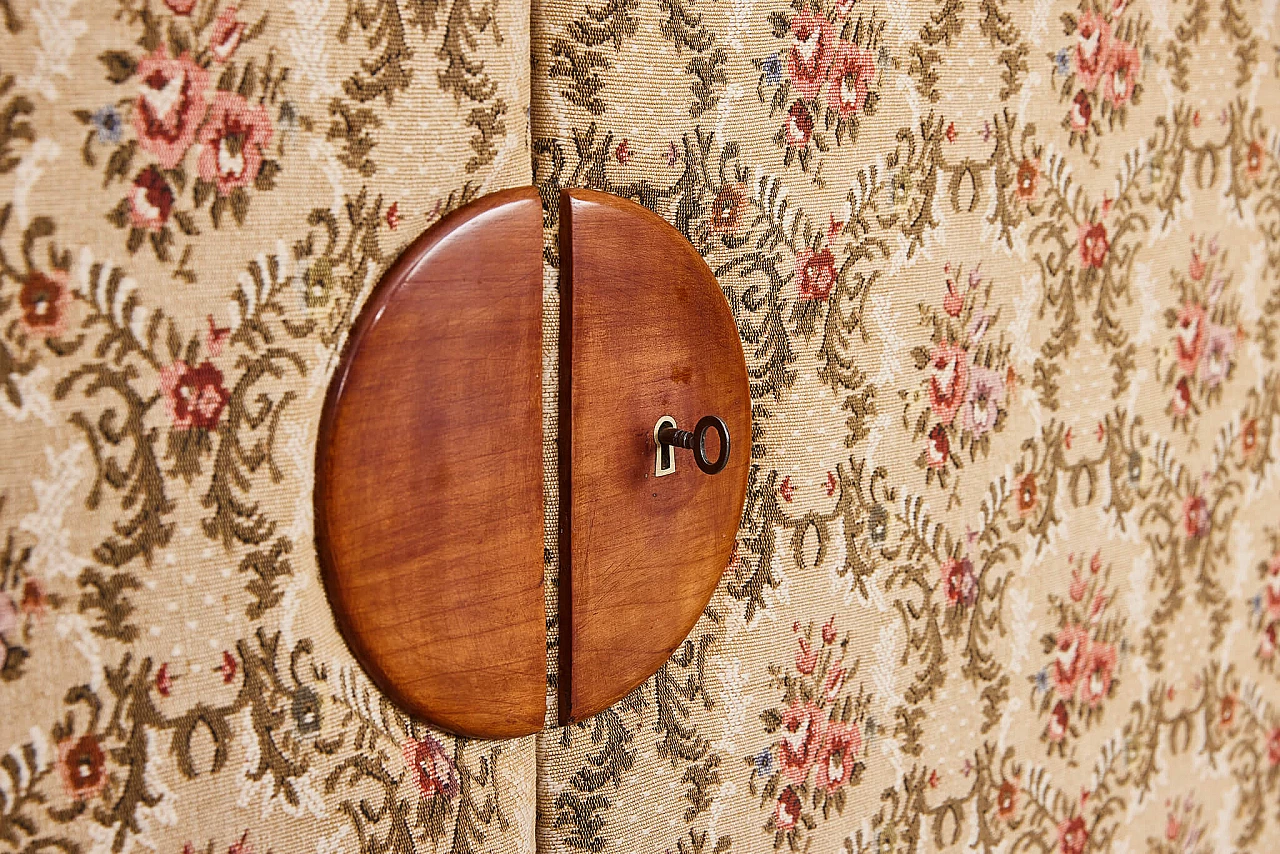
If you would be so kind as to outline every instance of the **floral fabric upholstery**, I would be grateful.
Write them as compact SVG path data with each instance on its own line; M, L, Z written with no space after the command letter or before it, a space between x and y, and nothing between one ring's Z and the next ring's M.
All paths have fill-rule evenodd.
M300 0L232 6L220 0L11 0L0 4L0 821L0 848L18 851L677 851L1267 851L1280 840L1278 411L1280 407L1280 66L1275 3L1201 0L845 0L764 4L753 0ZM318 411L346 331L383 268L441 214L491 190L534 183L546 205L545 389L548 533L555 531L557 200L561 187L586 186L639 200L681 229L716 273L739 323L754 393L753 476L734 558L701 623L663 669L620 704L587 722L510 742L460 741L403 716L366 681L336 632L316 569L310 505ZM554 683L557 555L548 536L547 597Z

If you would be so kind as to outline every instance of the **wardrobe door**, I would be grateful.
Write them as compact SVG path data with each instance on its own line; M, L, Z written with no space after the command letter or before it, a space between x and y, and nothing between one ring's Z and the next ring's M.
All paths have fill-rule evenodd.
M679 228L715 273L734 312L752 381L752 474L734 556L692 636L651 679L598 716L538 736L538 843L544 851L678 852L996 850L1268 850L1280 837L1274 805L1280 783L1280 689L1275 668L1280 582L1276 463L1280 85L1276 80L1273 8L1262 3L978 2L615 0L598 3L534 0L532 20L532 175L548 209L548 281L557 277L557 203L566 186L610 192L644 204Z
M312 512L317 435L325 392L352 322L386 267L427 227L475 197L531 182L526 128L529 6L517 0L470 2L131 0L89 2L0 3L0 641L0 848L17 851L313 852L533 851L536 760L533 739L482 742L457 739L408 718L371 686L338 634L317 566Z

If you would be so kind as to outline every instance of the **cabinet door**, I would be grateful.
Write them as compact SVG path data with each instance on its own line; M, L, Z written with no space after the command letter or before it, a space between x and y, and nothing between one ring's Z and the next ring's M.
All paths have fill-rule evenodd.
M1275 464L1278 181L1272 11L1247 1L1217 9L1139 2L959 3L534 0L531 155L554 235L559 190L580 185L644 203L683 232L717 275L736 317L753 386L752 472L736 551L718 590L686 644L638 690L595 718L538 736L539 846L546 851L824 851L1192 849L1275 848L1280 726L1274 665L1280 594ZM560 260L548 240L549 277Z
M526 132L529 5L521 2L226 2L219 0L0 3L0 586L0 849L20 851L306 852L533 851L535 782L533 739L468 743L411 721L371 687L337 632L316 565L312 509L313 468L323 395L351 324L383 270L428 226L476 196L531 182Z

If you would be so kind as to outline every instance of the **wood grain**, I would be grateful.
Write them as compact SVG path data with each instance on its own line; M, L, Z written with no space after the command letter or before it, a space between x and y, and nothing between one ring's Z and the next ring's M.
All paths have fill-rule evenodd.
M738 332L726 299L703 259L675 229L647 209L614 196L583 190L563 191L560 204L561 304L560 477L561 481L560 660L558 684L562 722L577 721L609 707L658 670L689 633L706 606L730 558L746 494L750 443L750 401L746 366ZM654 478L654 427L660 416L670 415L686 430L705 414L719 415L729 427L732 452L726 469L713 477L700 472L688 450L677 450L677 473Z
M446 730L466 736L498 738L522 736L541 729L545 714L546 656L543 578L543 497L541 451L541 372L542 214L536 190L525 188L492 194L452 213L425 233L389 269L355 324L326 402L319 436L315 499L317 542L324 579L337 622L354 654L377 685L408 712Z

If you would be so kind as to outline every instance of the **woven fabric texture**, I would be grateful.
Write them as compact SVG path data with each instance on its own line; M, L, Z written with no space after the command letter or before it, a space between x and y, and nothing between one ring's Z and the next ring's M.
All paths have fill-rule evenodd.
M927 0L573 0L250 0L0 0L0 850L92 852L606 852L1265 851L1280 847L1280 535L1277 420L1280 414L1280 47L1274 0ZM534 183L547 208L544 376L549 628L555 645L557 201L561 187L604 189L651 207L686 235L717 275L738 321L752 381L755 427L749 495L733 561L690 641L624 702L587 722L510 742L460 741L401 715L362 675L335 629L316 567L310 493L321 400L352 319L395 254L446 212L488 191Z

